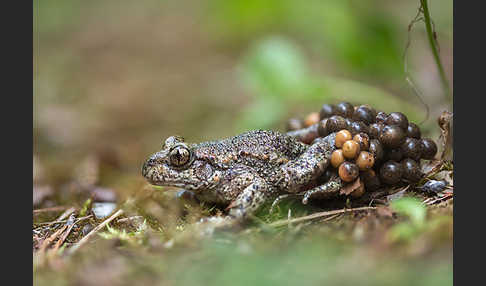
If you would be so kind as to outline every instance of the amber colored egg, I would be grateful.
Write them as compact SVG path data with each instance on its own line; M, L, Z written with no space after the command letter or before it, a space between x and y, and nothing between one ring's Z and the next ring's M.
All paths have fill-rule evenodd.
M318 123L320 119L319 113L317 112L313 112L309 114L308 114L305 119L304 121L304 125L307 127L312 125Z
M369 146L369 140L370 140L369 136L365 133L362 132L355 135L354 134L353 140L359 143L361 152L362 151L364 151L368 150Z
M345 160L344 156L343 155L343 151L340 149L338 149L334 151L333 152L331 155L331 164L334 168L338 168Z
M352 139L352 135L351 134L348 130L344 129L336 133L335 141L335 145L337 148L341 148L345 142Z
M356 163L358 167L361 171L364 171L372 168L374 164L374 156L370 153L366 151L361 151L358 156L356 160Z
M359 154L360 150L360 148L359 143L353 140L349 140L345 142L344 143L342 147L344 157L348 159L354 159Z
M338 173L340 178L345 182L350 182L354 180L358 177L359 173L359 169L357 165L353 163L345 161L339 166Z

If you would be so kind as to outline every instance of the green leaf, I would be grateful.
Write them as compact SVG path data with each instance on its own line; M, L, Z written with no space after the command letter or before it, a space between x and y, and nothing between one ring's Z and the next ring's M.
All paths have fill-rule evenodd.
M271 37L255 44L244 58L240 68L240 72L243 83L251 89L256 94L267 97L295 97L301 94L301 90L307 86L308 76L308 69L306 65L306 61L301 52L294 44L284 38L276 37Z
M418 227L422 227L425 225L426 213L426 208L419 199L409 197L405 197L391 202L390 207L395 211L400 214L407 216L411 221L414 226Z
M413 225L408 223L400 223L396 225L395 225L390 229L388 233L389 237L392 241L408 241L416 237L419 232L417 228Z
M287 110L284 104L280 100L273 98L259 98L250 106L242 112L238 127L239 131L243 131L251 129L269 129L278 122L281 118L285 116Z

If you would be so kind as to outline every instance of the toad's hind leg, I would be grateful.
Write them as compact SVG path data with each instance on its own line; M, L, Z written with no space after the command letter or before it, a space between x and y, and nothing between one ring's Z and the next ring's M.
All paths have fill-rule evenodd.
M327 168L330 162L331 153L335 150L334 141L335 143L335 135L334 133L322 138L317 138L309 148L297 158L294 160L290 161L281 167L280 172L281 175L276 184L278 188L289 193L299 193L303 186L307 185L315 179L322 175Z
M316 187L305 192L304 191L302 202L303 204L307 204L309 199L313 196L319 197L322 198L326 198L331 197L337 195L339 190L343 187L344 184L342 180L337 176L333 176L330 180L322 185Z

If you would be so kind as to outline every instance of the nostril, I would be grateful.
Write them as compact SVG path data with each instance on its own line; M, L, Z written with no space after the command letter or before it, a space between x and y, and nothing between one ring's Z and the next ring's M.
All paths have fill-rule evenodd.
M154 166L155 160L154 161L151 157L151 159L149 159L143 163L141 171L144 176L147 171L147 169L153 166Z
M159 162L158 156L153 155L143 163L142 168L142 174L145 175L147 173L148 169L158 164Z

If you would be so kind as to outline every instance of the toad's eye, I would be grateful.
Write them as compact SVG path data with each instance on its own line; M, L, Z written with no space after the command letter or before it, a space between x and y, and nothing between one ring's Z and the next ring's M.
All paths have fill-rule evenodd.
M169 157L170 161L170 164L176 167L179 167L185 164L189 161L190 157L190 152L186 147L181 146L174 148L170 153Z

